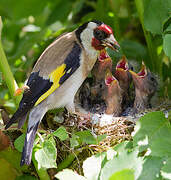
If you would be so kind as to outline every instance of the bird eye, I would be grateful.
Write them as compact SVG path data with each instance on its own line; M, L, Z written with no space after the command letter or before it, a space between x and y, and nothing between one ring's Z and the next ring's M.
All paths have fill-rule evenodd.
M101 40L105 39L108 35L103 31L98 29L95 29L94 31L94 35L96 39Z

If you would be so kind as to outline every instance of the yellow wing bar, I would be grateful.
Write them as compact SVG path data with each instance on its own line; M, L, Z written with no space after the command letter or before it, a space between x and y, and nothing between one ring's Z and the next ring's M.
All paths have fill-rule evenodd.
M65 70L64 72L66 65L67 64L63 64L60 66L52 72L50 73L49 77L51 82L53 82L53 84L49 90L41 96L40 97L37 101L36 100L35 106L37 105L45 99L51 94L60 86L59 82L61 77L65 74Z

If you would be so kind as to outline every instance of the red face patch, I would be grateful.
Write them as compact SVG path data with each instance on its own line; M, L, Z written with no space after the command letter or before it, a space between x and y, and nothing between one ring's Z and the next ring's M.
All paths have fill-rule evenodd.
M105 24L102 24L102 25L98 27L98 29L103 31L110 35L111 34L113 34L112 28L109 26Z
M101 50L105 48L103 45L101 45L100 41L95 38L93 38L92 41L92 43L91 43L93 47L97 50Z

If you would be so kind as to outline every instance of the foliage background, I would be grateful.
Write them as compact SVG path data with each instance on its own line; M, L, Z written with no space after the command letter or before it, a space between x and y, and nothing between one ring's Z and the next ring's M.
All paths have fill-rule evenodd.
M165 99L171 98L171 65L170 61L171 57L171 0L45 0L20 0L16 1L10 0L0 0L0 15L2 16L3 28L0 34L2 43L0 50L0 70L5 73L0 73L0 108L3 109L10 114L14 112L17 106L18 99L13 98L14 87L7 83L6 77L10 75L6 64L3 64L4 60L2 53L2 46L7 57L10 68L18 85L21 87L31 71L35 62L46 46L52 42L61 33L73 30L86 21L93 19L98 19L108 24L113 28L115 36L121 46L121 53L114 53L110 52L115 63L124 53L129 60L134 60L139 65L143 59L150 70L156 73L160 82L159 96ZM8 160L4 157L6 152L1 153L0 163L5 165L6 168L0 168L0 173L5 174L5 170L10 169L10 179L19 179L23 172L27 172L27 167L25 171L19 167L20 151L19 152L15 150L15 156L13 151L7 152ZM43 173L36 168L40 179ZM132 176L132 171L121 172ZM16 163L10 161L10 158L14 160L14 155L16 158ZM48 166L52 167L54 166L54 162ZM51 145L53 146L53 140L50 140ZM166 155L170 158L170 153ZM6 172L6 180L8 175ZM142 175L140 179L143 179ZM26 179L31 177L25 177Z

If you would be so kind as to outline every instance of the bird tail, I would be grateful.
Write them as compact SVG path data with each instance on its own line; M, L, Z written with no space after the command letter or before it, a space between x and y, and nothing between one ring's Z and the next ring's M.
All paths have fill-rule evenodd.
M23 166L25 164L29 165L31 162L32 157L32 153L33 145L37 130L40 123L43 117L47 110L46 107L39 105L35 107L34 107L30 113L29 118L28 124L27 131L26 135L23 149L22 154L20 165Z
M27 131L26 135L23 149L22 154L22 156L20 164L22 167L25 164L29 165L31 163L32 153L33 145L35 137L40 121L37 122L31 127L27 129Z

